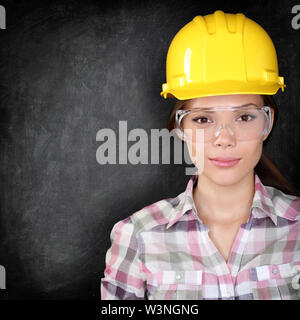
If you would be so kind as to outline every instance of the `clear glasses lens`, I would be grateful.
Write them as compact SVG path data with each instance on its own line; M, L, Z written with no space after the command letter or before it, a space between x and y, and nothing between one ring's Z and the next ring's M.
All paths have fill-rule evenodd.
M260 138L263 135L268 132L270 121L270 110L268 106L262 108L250 107L238 109L232 108L222 108L221 110L211 109L202 109L178 110L176 116L176 122L177 126L185 135L189 139L194 139L197 129L203 129L204 133L204 142L212 141L218 137L222 130L227 130L227 133L238 140L251 140Z

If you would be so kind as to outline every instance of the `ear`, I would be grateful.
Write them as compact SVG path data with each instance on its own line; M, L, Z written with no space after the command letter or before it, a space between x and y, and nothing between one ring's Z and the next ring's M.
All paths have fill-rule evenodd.
M175 131L177 136L180 140L185 141L185 137L186 139L185 135L180 129L176 128Z
M272 108L270 108L271 112L271 123L269 132L264 135L263 137L263 141L265 141L269 135L272 130L274 122L274 109Z

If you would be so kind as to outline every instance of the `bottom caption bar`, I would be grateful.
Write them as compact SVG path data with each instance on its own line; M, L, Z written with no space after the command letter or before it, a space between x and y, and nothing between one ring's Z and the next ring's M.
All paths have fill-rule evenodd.
M53 300L28 300L24 301L20 300L0 300L0 319L44 319L64 319L82 319L86 320L91 319L129 319L154 318L158 316L169 317L180 319L180 317L195 319L204 314L210 316L219 315L224 316L229 313L233 313L247 314L247 316L257 316L258 312L267 311L269 318L272 314L277 315L282 311L287 309L290 313L299 309L299 301L254 301L238 300L232 301L216 300L194 301L129 301L118 301L78 300L61 300L57 301Z

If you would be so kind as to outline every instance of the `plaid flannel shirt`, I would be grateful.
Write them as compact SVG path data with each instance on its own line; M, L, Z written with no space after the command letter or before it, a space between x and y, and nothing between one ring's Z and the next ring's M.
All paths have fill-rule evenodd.
M253 300L270 299L300 299L299 286L300 264L300 197L286 194L275 188L263 185L258 175L254 172L255 184L255 191L248 221L241 225L231 249L230 256L226 262L208 235L209 230L197 215L192 192L198 177L196 172L189 180L185 191L176 197L164 199L147 206L115 224L111 232L111 245L106 254L106 266L101 283L101 300L145 299L150 300L183 300L220 299L224 300L243 299Z

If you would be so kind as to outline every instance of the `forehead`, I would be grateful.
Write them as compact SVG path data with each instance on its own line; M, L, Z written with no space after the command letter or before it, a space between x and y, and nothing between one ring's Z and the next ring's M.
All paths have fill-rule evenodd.
M250 94L238 94L236 95L226 95L214 96L202 97L191 99L186 101L185 106L187 108L199 108L222 107L226 107L226 106L230 107L239 106L252 103L258 106L263 106L264 102L262 95Z

